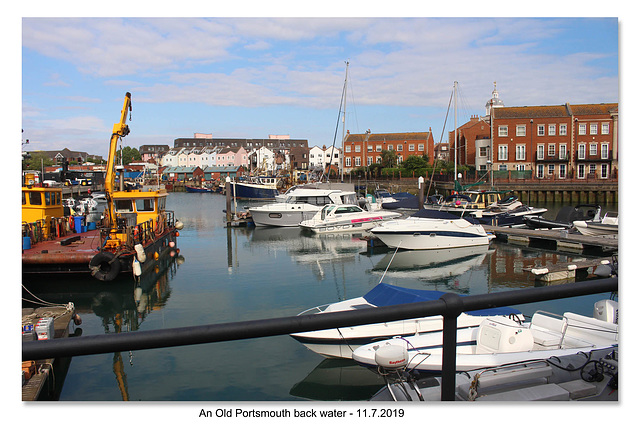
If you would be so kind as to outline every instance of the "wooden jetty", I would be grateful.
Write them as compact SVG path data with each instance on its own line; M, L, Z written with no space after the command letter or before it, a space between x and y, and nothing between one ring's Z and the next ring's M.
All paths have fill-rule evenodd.
M510 243L535 246L535 242L553 246L558 250L564 250L580 253L584 251L594 250L598 250L605 253L618 251L618 242L617 235L613 236L587 236L562 230L535 230L523 228L514 228L483 225L487 233L493 233L498 239L505 240Z
M50 400L54 395L56 389L60 389L70 362L70 358L63 358L64 360L48 359L22 362L23 370L22 401ZM63 339L69 337L69 325L75 315L75 311L72 305L68 307L44 307L35 309L27 308L22 308L22 326L31 325L34 327L40 318L54 317L54 339Z
M576 275L581 273L586 275L590 274L594 274L596 268L602 264L609 264L611 260L605 259L574 259L573 261L564 263L551 264L542 266L531 267L522 269L530 272L535 276L535 280L547 283L561 281L563 282L575 280Z

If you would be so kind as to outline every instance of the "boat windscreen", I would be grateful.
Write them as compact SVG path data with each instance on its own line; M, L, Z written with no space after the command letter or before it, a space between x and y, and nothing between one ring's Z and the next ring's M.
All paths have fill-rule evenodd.
M460 218L460 214L456 215L450 212L432 209L422 209L417 212L411 215L411 217L425 218L436 219L447 219L451 220Z

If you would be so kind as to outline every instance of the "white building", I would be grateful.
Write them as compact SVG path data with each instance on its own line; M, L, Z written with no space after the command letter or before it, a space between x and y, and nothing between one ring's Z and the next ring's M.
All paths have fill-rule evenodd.
M309 170L319 169L323 169L330 164L339 169L342 162L342 150L336 147L329 147L323 146L322 148L315 146L309 150Z

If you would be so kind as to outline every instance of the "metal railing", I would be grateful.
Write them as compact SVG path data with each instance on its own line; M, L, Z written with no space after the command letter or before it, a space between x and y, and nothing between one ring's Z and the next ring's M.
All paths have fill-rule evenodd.
M457 318L462 312L610 292L618 291L618 278L608 278L567 284L461 297L457 294L447 293L437 300L368 309L296 316L269 319L125 333L119 334L85 336L56 340L23 342L22 347L22 360L33 360L160 348L257 338L333 328L385 322L421 317L440 315L444 316L443 331L443 355L441 400L454 400L455 391Z

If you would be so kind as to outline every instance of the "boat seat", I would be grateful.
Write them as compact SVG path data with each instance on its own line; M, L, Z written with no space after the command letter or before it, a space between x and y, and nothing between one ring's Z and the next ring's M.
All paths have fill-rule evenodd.
M552 317L541 312L535 312L531 321L530 328L534 341L534 343L542 347L559 347L562 341L563 334L566 328L567 321L563 318Z
M502 402L507 401L566 401L570 400L570 392L556 384L544 384L520 389L512 390L506 392L477 397L475 401L498 401Z
M597 392L597 386L593 383L589 383L581 379L570 381L558 384L559 386L568 391L570 395L570 399L579 399L595 395Z
M563 315L567 321L567 325L565 334L566 338L571 339L585 341L597 345L604 345L613 343L618 340L618 325L614 323L608 322L590 317L568 312Z

